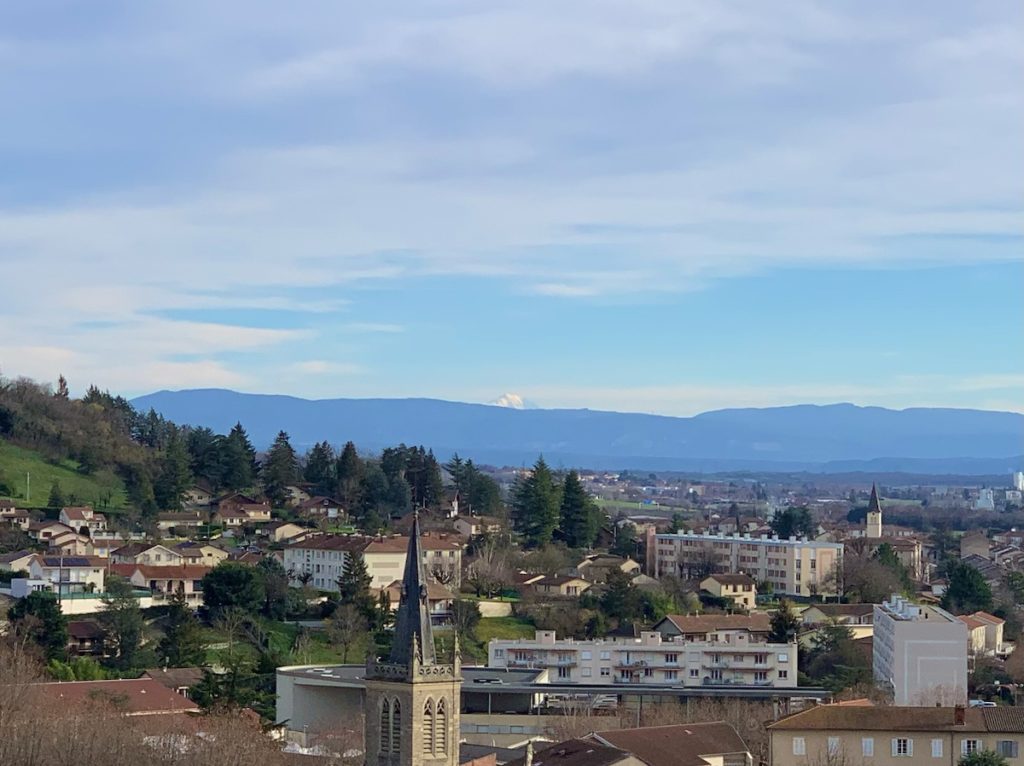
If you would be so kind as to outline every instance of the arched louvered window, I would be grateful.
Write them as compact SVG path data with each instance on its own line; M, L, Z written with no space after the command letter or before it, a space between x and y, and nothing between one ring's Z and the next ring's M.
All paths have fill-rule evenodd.
M401 706L398 699L392 701L391 725L390 744L390 752L395 753L400 753L401 735Z
M441 754L447 754L447 747L448 743L447 732L447 716L445 700L441 698L437 704L434 717L434 728L435 732L434 739L435 752Z
M389 753L391 746L391 707L388 699L384 698L381 703L380 718L380 744L379 749L381 753Z
M426 755L433 755L435 744L435 720L434 705L432 699L429 698L425 701L423 713L423 724L422 728L423 736L423 753Z

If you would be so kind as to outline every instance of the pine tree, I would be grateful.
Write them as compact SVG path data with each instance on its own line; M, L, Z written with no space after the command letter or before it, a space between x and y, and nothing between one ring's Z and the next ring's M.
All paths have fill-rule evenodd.
M195 478L203 480L213 488L218 488L222 486L225 472L225 454L227 447L225 437L218 435L210 428L189 428L185 441L189 457L189 468Z
M336 460L333 449L326 440L315 445L307 454L303 474L304 480L314 485L315 493L322 495L332 494L336 485L335 468Z
M549 468L541 455L534 466L532 473L529 477L518 481L514 491L513 504L513 515L516 529L524 538L528 545L536 547L551 542L553 533L558 524L560 500L559 489Z
M339 590L339 603L343 605L352 605L368 620L373 620L375 616L376 603L370 593L370 587L372 580L368 572L364 557L361 553L355 551L347 553L343 567L342 574L337 583Z
M800 627L800 619L794 611L791 602L787 600L782 600L777 610L771 618L770 626L769 643L789 643L796 640Z
M229 490L235 491L249 488L254 485L257 465L255 451L241 423L236 423L224 441L223 458L224 464L223 487Z
M42 649L47 659L59 659L65 656L68 638L67 629L67 620L54 593L37 591L29 594L25 598L15 601L8 611L8 619L14 635L19 635L23 631Z
M423 466L424 476L423 505L435 509L440 507L445 495L441 467L430 449L424 457Z
M297 455L290 443L288 435L285 431L280 431L268 452L262 468L262 479L265 493L275 506L280 506L284 504L288 496L286 488L296 482L299 472Z
M61 374L58 379L58 387L55 396L65 400L69 399L69 387L66 378Z
M129 669L134 667L135 658L141 644L145 622L130 581L116 576L109 576L106 581L106 595L103 599L104 610L99 614L99 620L105 629L112 649L111 656L111 664L121 669Z
M205 655L205 645L200 623L187 603L183 592L177 591L168 598L168 610L164 637L159 642L157 652L164 667L188 667L203 664Z
M47 504L48 508L60 508L64 507L66 503L65 498L60 486L59 481L54 480L51 487Z
M335 494L338 500L342 502L350 512L358 506L360 499L360 488L364 474L364 465L353 442L348 441L344 446L338 458L335 471L337 484Z
M581 483L577 472L573 470L568 473L563 483L560 510L560 536L570 548L589 548L593 543L600 527L600 511Z
M460 457L458 453L454 453L451 459L443 466L451 478L455 488L460 494L464 496L468 489L466 482L466 464Z
M179 428L172 426L160 461L159 472L154 483L154 496L159 508L180 510L183 495L191 483L190 459L185 441Z

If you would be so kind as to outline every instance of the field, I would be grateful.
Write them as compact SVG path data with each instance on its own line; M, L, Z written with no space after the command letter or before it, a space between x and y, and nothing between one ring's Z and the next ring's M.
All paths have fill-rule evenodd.
M126 497L122 481L112 473L104 471L88 476L79 473L75 462L68 460L56 464L48 462L36 452L18 447L0 439L0 482L10 487L12 499L29 508L46 508L52 483L57 480L68 503L89 504L98 509L120 509L126 506ZM27 475L30 476L31 498L26 497Z

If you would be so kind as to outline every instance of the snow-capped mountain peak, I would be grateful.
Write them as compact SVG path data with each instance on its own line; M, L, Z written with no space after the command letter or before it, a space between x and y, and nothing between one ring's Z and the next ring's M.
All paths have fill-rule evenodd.
M489 402L491 405L513 409L523 410L524 409L532 409L536 407L524 399L521 395L514 393L505 393L493 401Z

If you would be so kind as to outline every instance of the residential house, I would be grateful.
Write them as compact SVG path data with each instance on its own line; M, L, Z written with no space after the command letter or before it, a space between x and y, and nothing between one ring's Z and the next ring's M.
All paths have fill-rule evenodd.
M105 647L106 633L98 623L92 620L68 620L67 625L68 638L67 651L70 656L75 657L87 656L100 657L105 655Z
M28 571L31 560L37 554L29 550L21 550L2 554L0 554L0 570L16 572L23 571Z
M464 537L469 538L491 533L500 533L502 529L502 525L500 520L494 517L478 516L461 516L456 518L453 524L455 530Z
M159 566L136 564L118 564L110 566L112 572L126 578L137 588L150 591L154 594L165 595L176 593L183 593L187 602L197 604L202 602L202 580L209 571L210 567L194 566Z
M29 687L31 693L37 696L39 703L55 708L66 709L77 707L90 712L101 708L107 700L111 709L125 716L181 715L199 713L197 705L154 680L149 678L135 679L94 681L52 682L34 684Z
M1006 653L1003 637L1004 620L988 613L983 611L978 611L970 615L962 615L957 618L967 626L970 652L975 655L994 655Z
M190 690L203 679L203 669L196 667L183 667L181 668L161 668L145 670L141 677L151 679L180 695L186 698L190 698Z
M89 556L70 556L37 554L30 560L28 570L32 580L47 581L49 589L61 594L70 594L88 592L103 592L108 560Z
M326 518L330 520L344 518L346 515L342 504L338 501L330 497L324 496L314 496L298 503L295 507L296 512L302 516L313 518Z
M58 521L48 520L30 523L27 531L30 538L43 545L48 544L52 537L70 532L76 533L78 532L65 524Z
M428 606L433 624L447 624L451 619L453 604L455 597L452 592L442 585L436 582L428 582L427 587ZM384 589L387 594L392 612L396 612L400 602L402 580L396 580Z
M770 766L814 766L818 764L863 763L878 766L906 766L956 763L963 755L989 750L1007 758L1010 764L1019 762L1024 741L1024 717L1018 708L1000 707L995 708L858 706L834 704L817 706L788 716L768 725Z
M80 533L90 536L96 532L106 531L106 519L104 515L96 512L89 506L62 507L58 518L60 522Z
M641 631L639 638L557 639L555 631L537 631L532 639L492 639L488 645L488 668L548 668L552 682L589 684L598 683L673 685L692 687L721 686L769 686L779 688L797 687L797 644L776 644L739 635L729 640L691 641L679 636L667 640L657 631Z
M336 592L348 555L362 554L374 589L385 588L401 576L404 571L408 538L400 536L317 535L286 546L284 550L283 564L294 587L307 581L315 588ZM422 534L420 542L425 569L434 580L457 590L461 582L462 540L452 536L433 534Z
M182 564L192 566L198 566L213 567L230 557L228 552L214 545L192 542L185 542L176 546L172 549L182 557Z
M198 529L202 524L206 523L207 517L205 513L195 511L187 512L170 512L158 514L156 524L158 529L162 532L169 532L174 530L179 527L185 529Z
M177 551L159 544L138 542L127 544L116 549L111 556L111 562L115 564L140 564L152 566L180 566L184 564L183 556Z
M604 583L611 571L616 570L628 575L633 576L640 573L641 567L639 563L628 557L624 558L610 554L593 554L587 556L575 566L574 570L576 575L592 583Z
M874 606L873 673L877 683L891 690L895 705L948 704L967 701L967 683L968 628L966 624L937 606L912 604L897 595L889 600Z
M869 626L873 624L874 604L845 604L829 603L827 604L813 604L804 609L801 615L801 620L804 625L813 626L823 625L833 621L842 624L852 626Z
M200 508L206 508L213 504L214 496L213 491L206 487L199 484L195 484L186 489L183 494L182 501L185 506Z
M317 530L310 529L291 522L277 522L261 528L260 532L272 541L277 543L296 542L309 536L319 534Z
M271 521L271 509L269 503L260 501L240 493L233 493L216 500L217 511L214 516L214 521L225 526L240 526L246 523L265 523Z
M593 733L585 739L616 747L637 757L650 766L751 766L753 758L746 745L733 726L724 722L718 721L610 730Z
M90 537L71 531L54 534L47 542L48 546L48 552L55 554L66 555L87 556L93 554L93 548Z
M753 613L748 615L732 614L678 615L668 615L651 628L667 639L678 637L686 641L700 641L709 642L722 641L728 643L742 639L748 641L766 641L771 629L771 617L765 613Z
M311 499L311 495L304 487L296 485L289 485L284 488L286 497L285 502L289 507L294 507Z
M752 610L756 605L757 590L755 581L749 575L738 573L727 573L710 575L702 580L699 585L700 589L707 592L716 597L729 599L735 604L745 610Z
M223 510L217 510L213 516L213 522L220 525L225 528L232 529L240 528L250 521L248 513L242 510L228 509Z
M0 499L0 524L5 524L23 531L27 531L32 519L31 515L27 510L19 509L14 505L13 501L4 500Z
M547 575L540 578L531 583L532 589L540 595L552 597L577 597L591 588L593 584L582 578L569 575Z
M983 531L974 531L966 532L960 539L960 555L962 559L972 556L978 556L988 560L991 546L991 542Z

